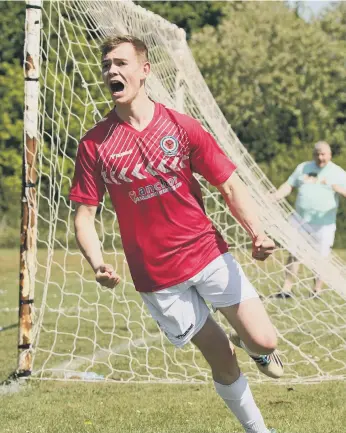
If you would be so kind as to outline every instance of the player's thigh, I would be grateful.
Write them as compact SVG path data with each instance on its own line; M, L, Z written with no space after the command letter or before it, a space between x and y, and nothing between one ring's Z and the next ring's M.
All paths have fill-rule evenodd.
M238 333L240 337L250 349L268 352L272 350L276 345L277 339L275 330L253 286L244 273L241 267L231 254L227 253L222 256L205 269L205 273L204 277L196 286L197 291L204 299L212 304L214 308L219 310Z
M143 300L150 312L152 316L171 343L177 347L181 347L186 344L198 333L205 323L209 314L209 309L203 299L197 292L194 286L189 286L186 282L163 290L150 293L140 293Z
M275 329L260 299L258 298L251 298L232 306L219 308L219 311L224 315L227 320L236 331L241 339L249 349L257 353L270 353L277 347L277 337Z

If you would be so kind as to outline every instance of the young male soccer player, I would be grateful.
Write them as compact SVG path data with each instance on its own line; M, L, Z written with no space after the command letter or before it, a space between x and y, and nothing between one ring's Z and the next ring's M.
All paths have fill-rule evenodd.
M147 49L143 42L135 37L125 36L108 39L101 46L103 79L111 94L116 107L83 137L79 145L74 180L69 198L77 203L75 221L76 238L82 252L95 272L97 282L112 289L121 280L110 265L104 263L94 222L97 207L107 188L117 215L125 253L134 283L153 317L173 344L179 347L191 341L200 349L210 366L217 391L248 433L268 433L262 415L256 405L245 377L240 374L234 350L226 335L210 315L205 300L209 302L222 313L237 332L232 338L235 343L242 346L256 361L262 372L273 377L281 377L283 370L281 361L274 352L277 342L276 333L256 292L233 257L227 251L227 245L205 214L200 188L192 172L198 172L219 189L233 214L245 228L253 240L253 258L265 260L274 251L274 243L265 234L256 216L256 210L245 187L236 174L234 165L219 147L211 135L200 126L199 122L151 100L146 94L144 84L150 70Z

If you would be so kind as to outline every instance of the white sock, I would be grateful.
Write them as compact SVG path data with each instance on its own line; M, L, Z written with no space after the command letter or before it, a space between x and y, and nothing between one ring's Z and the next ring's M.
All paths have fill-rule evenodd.
M224 385L213 381L217 392L242 425L246 433L270 433L266 427L262 416L254 400L246 378L241 373L240 376L235 382L230 385Z

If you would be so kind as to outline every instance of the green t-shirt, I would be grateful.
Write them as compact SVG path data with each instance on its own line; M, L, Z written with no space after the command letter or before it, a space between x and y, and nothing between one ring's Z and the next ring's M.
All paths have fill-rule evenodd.
M333 190L332 185L337 184L346 189L346 173L342 168L330 161L326 166L322 168L318 167L314 161L310 161L299 164L295 170L289 178L287 182L293 187L298 188L298 193L295 205L297 213L307 222L311 224L322 225L332 224L336 222L337 209L339 204L339 194Z

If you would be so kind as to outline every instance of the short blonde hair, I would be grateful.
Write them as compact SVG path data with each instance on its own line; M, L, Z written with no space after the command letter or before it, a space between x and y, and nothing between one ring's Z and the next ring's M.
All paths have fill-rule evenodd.
M143 57L144 61L148 61L148 49L145 43L140 39L134 36L128 35L117 35L115 36L108 37L100 44L101 58L102 58L111 51L120 45L124 43L131 43L134 48L138 56Z

